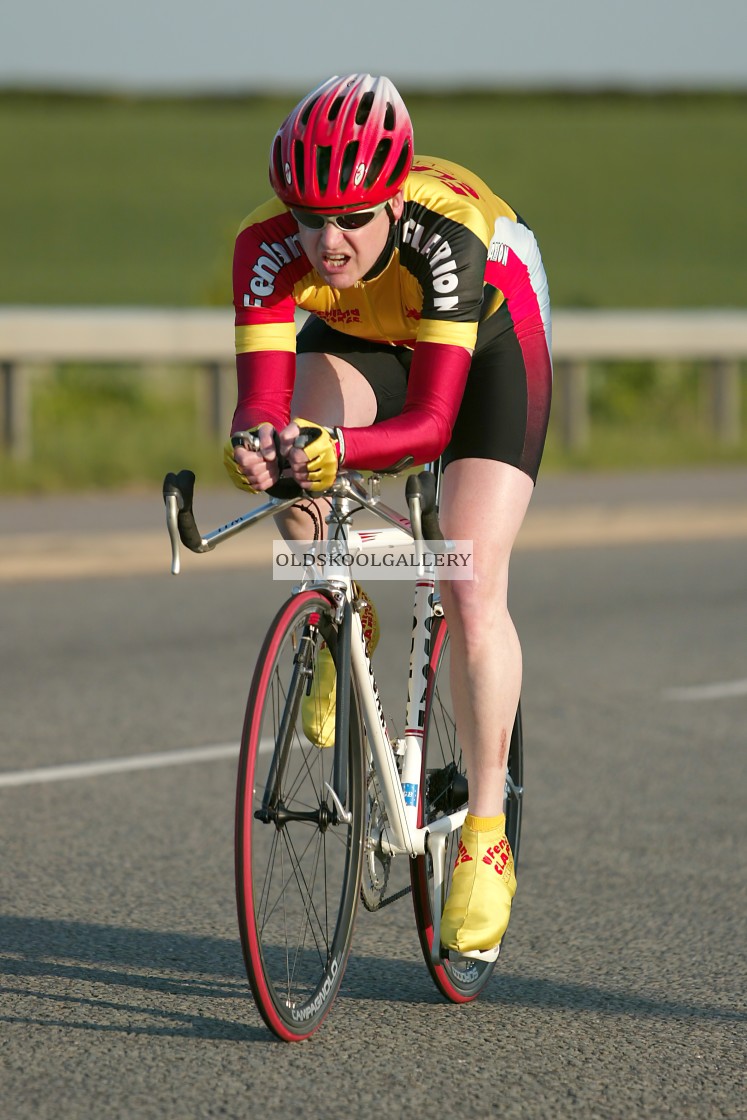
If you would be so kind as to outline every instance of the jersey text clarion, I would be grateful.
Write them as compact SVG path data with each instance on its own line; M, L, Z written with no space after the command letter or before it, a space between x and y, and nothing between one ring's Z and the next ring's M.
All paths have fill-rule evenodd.
M422 244L425 227L411 218L403 222L402 239L404 244L409 244L429 262L434 290L440 294L434 297L434 306L440 310L451 310L458 306L458 295L452 294L457 289L459 281L456 272L457 267L449 242L435 232Z

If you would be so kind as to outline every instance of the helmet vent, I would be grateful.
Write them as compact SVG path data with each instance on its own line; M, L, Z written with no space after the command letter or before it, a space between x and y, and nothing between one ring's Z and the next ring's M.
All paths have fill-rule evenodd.
M387 138L380 141L371 160L365 182L366 189L371 188L377 181L391 149L392 145L392 141Z
M374 99L374 93L369 91L363 94L360 100L355 117L355 124L359 126L364 125L367 121L370 115Z
M300 121L302 125L306 125L313 109L320 97L316 96L307 103L300 117Z
M328 121L335 121L338 116L344 100L342 97L337 97L332 103L328 112Z
M398 160L394 169L387 181L387 186L391 186L401 178L405 169L410 159L410 143L407 139L402 147Z
M330 146L318 146L316 152L316 174L319 187L322 192L326 192L329 184L329 176L332 150Z
M302 141L296 140L293 147L294 168L297 187L297 193L302 196L305 188L304 165L304 146Z
M387 130L392 131L395 129L396 119L394 108L390 102L387 102L384 120L384 126Z
M351 176L356 165L359 142L357 140L349 142L346 146L342 162L340 174L340 188L343 192L347 189Z
M281 139L279 135L275 139L272 152L272 157L276 178L281 184L285 179L281 151Z

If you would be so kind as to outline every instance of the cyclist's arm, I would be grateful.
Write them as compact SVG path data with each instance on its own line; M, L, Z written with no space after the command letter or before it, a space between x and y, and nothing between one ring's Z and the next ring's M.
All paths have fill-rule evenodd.
M270 422L278 432L286 426L290 418L290 404L295 378L295 301L293 297L293 281L309 267L294 239L295 225L283 206L273 200L252 213L242 224L236 241L233 265L237 378L237 404L232 424L232 432L250 429L263 422Z
M415 344L405 404L401 415L366 428L342 428L345 451L344 464L351 467L377 469L389 467L410 454L416 463L430 462L439 456L448 444L462 398L471 361L472 351L463 346L423 341Z
M232 432L250 429L263 422L269 422L279 432L289 423L291 399L295 380L295 353L286 351L254 351L237 354L236 362L237 368L238 397L231 428Z

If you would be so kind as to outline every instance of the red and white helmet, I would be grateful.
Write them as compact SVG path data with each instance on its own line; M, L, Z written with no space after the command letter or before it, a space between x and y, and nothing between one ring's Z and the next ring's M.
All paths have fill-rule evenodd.
M276 194L286 205L331 212L376 205L393 197L402 185L411 167L413 156L413 131L408 111L393 83L385 77L375 77L365 74L330 78L302 99L280 127L273 142L270 161L270 182Z

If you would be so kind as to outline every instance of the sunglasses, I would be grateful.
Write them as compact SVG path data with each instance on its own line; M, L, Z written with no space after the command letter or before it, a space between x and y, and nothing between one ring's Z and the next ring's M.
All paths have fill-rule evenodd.
M320 231L329 223L344 231L349 232L361 229L370 223L388 204L386 201L368 209L333 215L326 215L306 210L292 208L291 212L298 225L310 230Z

